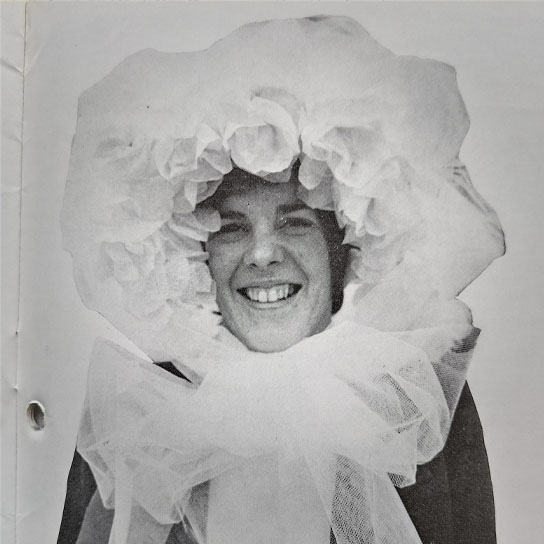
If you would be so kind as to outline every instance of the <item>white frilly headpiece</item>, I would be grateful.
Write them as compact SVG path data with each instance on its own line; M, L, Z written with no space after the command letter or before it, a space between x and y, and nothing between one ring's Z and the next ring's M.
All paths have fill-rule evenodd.
M121 63L113 72L81 96L62 219L65 245L73 256L76 282L84 304L103 315L155 361L171 361L192 383L176 377L112 344L99 341L93 356L78 448L92 467L104 504L116 508L111 543L164 543L171 524L183 521L200 544L328 543L331 526L338 544L421 542L393 486L415 482L416 465L430 460L443 447L472 351L462 343L473 331L469 312L455 297L504 251L503 236L496 214L473 188L458 155L469 122L451 67L435 61L396 56L375 42L354 20L335 17L307 18L246 25L204 51L189 53L138 52ZM220 226L216 213L195 206L213 193L234 165L274 183L288 182L294 162L299 161L299 197L311 207L334 211L353 249L342 307L327 330L278 354L251 353L222 327L201 242Z

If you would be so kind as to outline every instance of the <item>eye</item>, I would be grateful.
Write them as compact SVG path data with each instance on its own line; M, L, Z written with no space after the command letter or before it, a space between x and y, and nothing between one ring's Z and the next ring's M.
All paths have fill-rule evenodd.
M243 238L250 230L250 226L243 222L228 222L223 224L222 223L220 230L210 235L210 239L217 239L223 242L234 242L239 240Z
M299 216L288 216L284 217L281 217L278 225L278 229L287 234L297 236L306 234L310 231L317 227L316 222L308 218Z

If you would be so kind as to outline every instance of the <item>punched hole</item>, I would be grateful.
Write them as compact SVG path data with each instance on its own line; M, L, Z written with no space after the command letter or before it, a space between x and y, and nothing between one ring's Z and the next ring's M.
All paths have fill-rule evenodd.
M45 426L45 409L43 405L38 401L31 401L27 408L27 415L29 422L31 426L34 430L42 430Z

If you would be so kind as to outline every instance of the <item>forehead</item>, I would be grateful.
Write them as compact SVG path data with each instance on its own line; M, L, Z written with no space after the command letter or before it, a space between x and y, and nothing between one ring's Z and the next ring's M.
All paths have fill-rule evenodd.
M296 182L278 183L272 183L253 176L241 176L237 178L230 179L222 184L214 196L212 204L219 211L235 210L243 213L255 211L262 212L283 211L292 209L309 208L298 199L297 192L297 186Z

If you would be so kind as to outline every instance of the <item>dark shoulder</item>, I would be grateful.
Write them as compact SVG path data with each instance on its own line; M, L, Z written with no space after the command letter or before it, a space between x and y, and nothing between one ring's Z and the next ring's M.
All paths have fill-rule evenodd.
M443 544L496 544L494 499L490 473L482 428L476 407L469 386L465 384L454 415L448 438L443 451L430 462L418 467L415 485L397 490L424 544L437 541Z
M75 544L80 534L86 510L97 489L95 479L89 466L77 451L74 454L67 480L65 501L57 544ZM161 362L156 364L171 374L188 381L186 377L170 362ZM179 530L173 531L168 543L187 543L192 541L182 539L183 533ZM111 513L104 508L105 514L109 513L112 519Z

